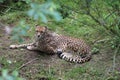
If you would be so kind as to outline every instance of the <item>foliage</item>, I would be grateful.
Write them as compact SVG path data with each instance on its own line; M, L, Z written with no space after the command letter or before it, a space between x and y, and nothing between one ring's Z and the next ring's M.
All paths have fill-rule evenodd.
M21 13L26 16L28 14L30 16L32 20L36 20L40 22L40 21L44 23L47 23L49 19L54 19L56 21L60 21L62 17L61 16L59 12L57 11L58 5L54 4L51 0L49 0L41 4L41 5L36 2L32 2L31 0L22 0L22 1L26 2L24 3L18 0L17 3L10 2L15 5L11 5L10 7L12 6L13 9L10 8L9 12L10 10L14 10L15 7L18 6L18 10L21 10L21 6L24 7L26 6L22 5L26 3L26 5L32 7L28 10L30 11L27 10L26 12L23 12ZM12 39L19 40L17 41L21 42L23 41L23 37L25 36L29 36L28 35L27 31L31 28L25 23L27 21L23 20L21 21L19 20L20 23L15 27L13 29L12 35L13 35ZM26 14L24 13L28 13ZM7 17L8 19L8 16ZM12 17L11 18L12 20Z
M103 33L105 34L107 34L112 37L110 39L113 44L114 48L117 48L118 46L120 49L120 46L119 46L120 42L119 43L120 39L120 4L119 6L120 2L119 0L99 0L101 1L93 0L83 0L85 1L81 0L80 1L78 0L74 0L70 1L66 0L67 1L62 0L58 2L60 3L58 4L62 5L63 10L66 10L66 12L73 11L71 12L75 14L73 16L69 16L67 17L74 20L74 21L82 23L83 26L86 25L90 27L92 27L96 28L96 30L102 29L103 28L105 32ZM81 17L81 19L76 15L82 15ZM87 16L84 18L82 18L82 16L86 16L85 15ZM97 28L100 27L99 29ZM64 4L65 3L67 4Z
M4 1L5 0L0 0L0 3L3 3Z
M2 70L2 74L1 72L2 75L0 76L0 80L24 80L24 79L19 77L18 75L19 75L17 71L13 71L10 75L8 72L8 70L4 70L6 69Z
M19 42L23 42L23 38L21 37L25 36L24 37L29 35L26 35L30 27L29 25L28 27L27 23L26 25L24 21L21 21L19 25L14 28L13 29L12 36L13 34L12 39L19 40Z
M57 7L53 2L49 1L45 3L41 5L40 5L36 3L32 3L30 4L31 8L32 9L28 11L28 14L29 16L34 18L34 20L40 20L41 18L42 22L45 22L46 24L47 20L47 16L53 17L56 21L62 20L61 19L61 18L60 14L56 11Z
M26 9L27 11L28 5L26 3L20 0L5 0L1 3L0 1L0 15L2 16L8 14L6 15L18 12L20 12L19 15L22 11L24 15L25 11ZM15 17L10 17L13 19ZM16 13L15 15L17 15ZM23 9L23 7L24 7L24 8ZM10 20L11 22L11 19Z
M119 13L120 15L119 9L120 11L120 1L118 0L114 0L116 1L111 0L107 1L109 0L103 1L101 0L100 3L101 4L103 4L103 6L97 4L99 4L96 0L92 0L90 4L89 1L90 0L86 0L87 15L89 16L97 23L102 27L104 27L104 28L107 34L108 33L111 37L111 41L112 41L114 45L114 49L115 48L119 47L120 49L120 44L119 46L120 42L120 17ZM105 9L103 10L107 12L104 12L103 13L102 9Z
M21 0L24 1L28 4L32 2L32 0Z

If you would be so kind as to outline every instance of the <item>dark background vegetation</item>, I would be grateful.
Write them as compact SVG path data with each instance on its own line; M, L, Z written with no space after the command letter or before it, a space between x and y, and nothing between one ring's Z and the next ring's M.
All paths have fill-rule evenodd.
M15 70L21 71L20 72L20 76L27 79L28 80L38 80L42 77L44 78L48 78L48 80L59 80L57 79L66 80L119 80L120 78L120 24L120 0L0 0L0 26L1 32L0 37L1 37L0 42L1 43L0 52L1 57L0 58L0 71L3 70L3 75L5 72L8 77L7 72L2 69L6 69L10 70L10 73ZM30 42L33 39L35 26L36 24L41 25L46 25L52 30L59 34L63 34L69 36L71 36L84 39L91 47L92 51L95 52L99 52L99 53L92 55L94 56L92 61L81 65L82 64L77 64L56 60L57 58L53 60L52 64L47 60L46 60L48 56L41 56L46 58L42 61L37 61L34 65L30 65L30 67L34 67L34 69L38 69L39 70L34 73L34 71L30 73L28 70L32 68L27 67L28 69L25 68L21 70L18 69L18 65L20 67L23 63L28 62L32 59L30 58L29 58L20 62L18 62L19 58L16 57L22 56L21 57L21 59L25 59L23 58L29 54L25 55L28 51L21 55L22 51L17 51L20 55L15 55L16 51L15 51L9 50L5 52L4 48L12 43L23 43L29 40ZM17 77L18 73L17 72L13 72L12 76L16 75ZM45 67L41 66L46 64L50 66ZM8 41L6 39L6 36L10 37ZM11 59L18 61L14 63ZM59 64L57 67L55 66L57 61L58 65ZM10 55L13 55L14 53L14 57L10 57ZM3 44L5 43L5 46L2 46L2 42ZM8 43L5 42L4 43L5 39ZM37 58L41 58L40 54L39 57ZM22 73L25 71L25 74ZM12 68L10 67L12 64ZM35 55L33 58L36 57ZM3 29L4 32L2 32ZM52 58L54 58L53 55ZM4 36L2 35L5 34ZM67 66L69 67L64 67ZM12 80L14 79L9 79Z

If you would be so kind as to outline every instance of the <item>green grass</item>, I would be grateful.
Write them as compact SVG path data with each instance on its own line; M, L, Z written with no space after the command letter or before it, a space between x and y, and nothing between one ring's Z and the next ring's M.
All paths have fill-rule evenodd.
M95 35L94 34L96 31L97 30L92 27L90 27L86 25L82 26L80 26L84 24L80 23L79 23L75 21L72 22L71 19L65 18L67 19L65 19L60 22L49 22L46 24L43 23L39 21L34 21L28 17L24 14L21 14L25 12L19 12L19 11L17 12L9 13L2 16L1 15L1 20L5 21L6 23L4 24L12 24L19 25L19 23L22 19L26 20L26 24L29 24L31 30L27 33L33 36L34 32L34 27L35 29L34 25L37 24L42 25L46 25L51 29L59 34L63 34L69 36L77 37L78 38L82 38L86 40L88 42L89 42L93 40ZM65 80L79 80L83 78L87 80L91 80L91 77L94 77L94 79L99 79L100 76L101 78L101 73L99 71L95 70L90 70L89 67L78 67L76 68L68 69L64 71L61 72L63 73L60 78L63 78ZM30 75L32 79L37 79L41 77L45 77L51 79L49 80L54 80L58 79L58 76L60 76L55 74L58 74L57 69L58 68L52 68L44 69L44 67L40 67L40 71L39 69L38 73L33 76L32 75L30 72L25 72L26 76L30 77ZM4 58L2 61L3 64L4 62L5 68L9 68L10 64L6 61L8 60ZM14 69L20 66L21 64L22 66L23 60L22 62L18 62L14 64L14 68L12 69ZM64 61L63 62L64 64Z
M22 73L24 73L25 74L20 74L24 77L28 78L28 80L31 79L33 80L38 79L42 77L47 78L50 80L59 80L57 79L66 80L119 80L119 71L115 70L115 72L111 73L113 74L105 72L109 67L107 66L111 66L112 62L112 60L110 60L110 64L108 63L109 61L108 57L104 56L101 55L113 55L112 52L108 51L111 50L106 48L105 49L104 45L108 45L109 42L97 44L92 44L92 42L98 39L99 40L106 38L110 38L109 37L105 31L104 28L102 28L99 26L94 25L94 22L88 17L84 15L79 15L78 14L77 19L81 21L78 21L67 18L64 19L59 22L56 22L52 21L45 24L40 21L35 21L28 17L25 13L26 12L18 11L15 12L11 12L7 13L4 15L0 16L1 17L1 21L5 24L14 24L14 26L20 25L19 24L19 22L24 19L26 23L24 24L28 24L30 27L30 28L27 34L31 35L28 37L32 37L34 34L35 27L33 27L37 24L42 25L47 25L48 27L49 28L56 32L56 33L79 38L83 38L86 42L90 43L91 46L97 48L101 50L101 47L104 47L103 52L95 55L100 55L96 57L98 58L93 58L94 60L83 65L69 64L69 62L61 61L58 62L58 64L54 63L56 64L49 63L53 66L51 67L45 67L40 65L46 65L44 61L43 62L33 63L33 65L27 65L24 69L18 70ZM14 55L13 57L10 57L18 62L14 63L11 64L9 59L8 59L10 56L5 57L5 55L2 55L2 57L0 57L0 65L4 65L3 69L4 68L6 68L12 70L16 69L26 62L25 60L28 55L24 54L15 55L16 54L16 52L10 52L8 51L9 54L7 55ZM31 68L33 68L38 70L34 73L32 73L29 71L33 69ZM21 51L17 53L25 53L23 52L25 51ZM46 61L49 61L49 59L46 58ZM38 57L42 60L44 58ZM104 52L107 50L108 52ZM0 49L1 51L3 50L1 49ZM103 62L102 59L104 59ZM98 62L95 61L97 60ZM106 62L104 61L105 60L106 60ZM65 67L67 66L68 68ZM1 46L0 48L2 48ZM109 54L107 53L109 52ZM86 18L88 19L85 19Z

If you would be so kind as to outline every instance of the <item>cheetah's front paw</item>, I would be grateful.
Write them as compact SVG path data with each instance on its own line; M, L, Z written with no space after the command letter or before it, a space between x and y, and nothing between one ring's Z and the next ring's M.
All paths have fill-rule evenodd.
M9 47L10 49L14 49L17 48L16 45L10 45Z
M32 50L32 46L27 46L28 51L29 50Z
M30 50L34 50L37 49L33 46L27 46L27 49Z

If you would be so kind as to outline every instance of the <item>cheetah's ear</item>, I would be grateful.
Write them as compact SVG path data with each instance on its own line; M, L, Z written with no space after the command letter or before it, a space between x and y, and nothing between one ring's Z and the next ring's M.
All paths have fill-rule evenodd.
M43 26L45 27L45 31L49 30L48 29L48 27L47 26Z
M46 31L51 31L53 30L47 27L49 26L44 26Z
M48 26L43 26L47 29L48 29Z
M35 27L40 26L37 24L35 24Z

